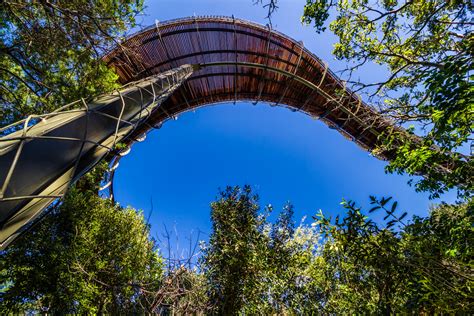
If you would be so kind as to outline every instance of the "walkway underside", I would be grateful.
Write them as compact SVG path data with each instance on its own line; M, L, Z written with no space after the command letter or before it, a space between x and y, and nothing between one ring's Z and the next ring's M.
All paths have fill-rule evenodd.
M192 73L193 69L189 64L129 85L109 95L103 95L91 101L80 100L72 103L53 113L31 116L24 120L0 129L0 132L11 132L0 139L0 248L5 247L27 226L35 220L48 205L62 197L71 185L105 157L122 151L118 143L131 141L131 136L137 128L146 123L147 119L172 92Z
M174 68L184 64L200 64L202 69L195 72L163 105L149 120L149 124L136 132L141 133L151 126L160 124L167 119L178 114L207 104L242 101L267 102L273 105L287 106L296 111L301 111L321 120L367 150L371 150L376 147L378 135L392 124L381 117L370 107L361 101L359 97L346 89L344 83L337 78L320 59L304 48L303 44L267 27L243 20L224 17L192 17L159 23L132 36L119 47L104 57L105 62L116 69L123 84Z

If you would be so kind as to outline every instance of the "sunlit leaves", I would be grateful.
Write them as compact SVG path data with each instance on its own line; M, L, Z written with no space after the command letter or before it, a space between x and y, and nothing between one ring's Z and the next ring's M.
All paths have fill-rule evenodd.
M296 227L293 221L293 208L290 204L286 205L273 224L267 219L272 208L268 207L262 211L259 206L257 196L251 193L250 187L230 187L221 193L220 199L211 204L211 216L213 228L209 243L204 249L204 254L201 264L207 280L210 306L214 312L222 314L283 314L287 313L305 314L316 310L319 305L319 290L306 272L317 254L319 238L316 225L311 226L303 223Z
M473 211L472 203L456 206L442 205L433 209L427 218L414 217L412 223L404 224L407 212L398 215L398 204L394 202L390 204L390 198L378 198L371 196L370 202L373 206L372 212L381 211L385 212L385 226L377 225L364 216L360 208L352 202L342 203L347 212L342 221L333 222L319 213L317 217L320 230L325 237L321 257L313 261L311 275L321 287L327 289L324 299L324 312L339 314L430 313L464 313L474 308L471 298L473 294L472 246L474 242ZM394 228L398 222L401 226Z
M23 118L27 115L49 112L63 105L82 97L88 98L115 88L117 77L111 69L101 62L101 58L120 38L127 29L135 24L135 16L142 7L142 1L128 0L116 1L65 1L61 2L37 1L32 2L12 1L1 1L0 6L0 95L0 124L4 125Z
M410 139L399 133L382 135L380 151L391 152L394 157L387 168L388 172L405 172L411 175L424 174L425 178L417 179L416 190L429 191L432 197L436 197L450 189L457 187L460 197L469 197L474 189L473 179L474 167L470 160L456 153L463 151L464 146L472 140L474 116L474 82L472 77L473 63L473 32L472 13L474 9L471 1L411 1L381 0L373 2L354 0L337 0L329 1L307 0L302 20L306 24L313 24L317 32L325 31L326 21L330 16L335 16L329 23L329 29L340 39L334 46L333 54L339 59L347 60L350 74L370 61L385 66L389 72L387 80L377 83L353 82L354 88L373 96L369 100L379 106L382 112L401 124L412 121L416 122L417 130L425 137L420 141Z

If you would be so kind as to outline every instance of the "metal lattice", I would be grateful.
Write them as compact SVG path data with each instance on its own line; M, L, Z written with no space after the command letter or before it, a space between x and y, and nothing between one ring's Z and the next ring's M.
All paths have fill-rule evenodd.
M136 82L129 83L113 93L100 96L89 102L82 99L67 105L52 113L41 115L32 115L25 119L0 129L0 133L5 134L0 139L0 221L0 247L4 248L26 227L37 218L46 207L59 198L63 197L71 185L105 157L126 152L129 148L122 148L116 144L123 142L129 144L136 139L129 139L137 127L143 124L160 106L193 72L191 64L182 66Z

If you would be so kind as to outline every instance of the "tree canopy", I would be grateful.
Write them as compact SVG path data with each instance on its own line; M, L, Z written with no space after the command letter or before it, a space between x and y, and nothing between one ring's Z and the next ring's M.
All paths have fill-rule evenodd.
M410 222L405 219L406 213L398 214L397 202L390 203L390 198L378 199L371 197L373 207L366 213L353 202L342 202L347 213L334 221L320 213L315 216L316 223L326 241L322 245L321 260L311 268L314 279L326 289L324 299L324 308L327 313L344 314L348 313L373 314L467 313L474 308L472 297L472 285L474 273L472 268L473 258L471 252L466 247L474 242L474 231L470 223L473 219L472 203L456 206L442 205L432 209L430 215L425 218L415 216ZM369 213L384 211L386 225L377 224L368 217Z
M213 227L209 242L203 250L202 269L207 280L209 307L218 314L345 314L442 313L467 313L473 310L472 289L474 278L472 250L470 246L474 241L474 230L472 226L474 216L472 203L453 206L443 204L433 209L428 217L415 217L407 221L405 212L400 214L396 203L389 198L371 198L372 209L364 211L353 202L347 200L342 203L345 213L334 220L319 212L314 217L314 222L307 224L303 221L296 227L293 222L293 209L290 204L285 207L273 224L267 219L272 207L260 208L257 196L247 187L226 188L211 206L211 216ZM369 214L374 212L385 212L385 224L378 224L369 218Z
M388 198L371 198L372 209L365 211L349 200L342 202L344 213L333 219L318 211L311 221L302 220L298 226L294 222L292 204L287 204L273 222L269 219L273 211L271 206L261 207L258 198L249 187L228 187L211 205L212 230L208 243L202 243L199 264L194 266L164 264L148 234L148 229L140 213L113 205L82 186L82 180L58 209L0 256L1 279L0 310L5 313L32 311L48 311L54 313L112 313L253 314L407 314L470 313L474 308L472 288L474 280L472 245L474 241L474 208L472 204L449 205L443 204L432 209L429 216L406 219L406 212L399 212L397 203ZM376 223L368 217L375 212L384 212L384 223Z
M155 243L149 236L149 226L144 222L143 214L130 208L123 208L99 197L97 193L99 181L103 174L105 168L98 168L79 182L67 195L63 202L52 207L47 216L34 227L8 247L0 257L0 283L2 287L0 294L0 312L5 313L23 313L29 311L40 311L58 314L83 313L97 313L148 312L152 305L155 291L159 288L163 273L162 260L157 251Z
M117 76L100 59L105 52L118 43L123 33L136 24L135 17L142 8L142 0L96 0L50 1L11 1L7 0L0 3L0 124L5 125L32 114L46 113L75 100L92 96L108 91L116 87Z
M419 144L397 132L384 135L383 150L395 150L396 155L387 168L391 172L406 172L412 175L422 173L426 176L416 183L416 189L424 191L430 191L433 197L457 186L460 196L470 196L474 187L473 178L473 161L465 149L473 140L474 115L473 52L473 4L469 1L440 1L436 0L422 1L377 1L307 0L302 17L304 23L313 25L318 33L323 31L328 27L338 38L333 51L335 58L348 61L348 79L355 91L367 93L372 104L379 106L381 113L390 117L400 124L415 123L408 128L410 133L418 132L424 136ZM387 71L386 79L380 82L365 82L353 79L353 73L371 62L384 66ZM325 22L331 17L330 23Z

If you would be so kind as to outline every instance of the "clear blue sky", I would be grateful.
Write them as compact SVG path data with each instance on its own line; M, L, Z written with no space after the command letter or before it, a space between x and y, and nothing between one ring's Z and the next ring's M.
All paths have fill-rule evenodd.
M145 142L135 144L130 154L121 160L115 179L114 189L117 201L124 206L128 205L144 210L147 217L153 200L153 211L150 221L154 237L162 233L164 224L170 228L176 227L183 246L189 233L198 229L206 233L210 232L209 203L216 198L219 186L250 184L260 196L262 205L271 203L277 211L289 200L295 205L297 223L304 216L311 216L319 209L328 214L337 214L343 211L339 204L342 198L351 199L367 207L369 195L392 196L399 201L400 208L411 214L426 215L430 204L437 201L430 201L427 194L416 193L413 188L407 185L408 177L384 173L386 163L376 159L322 123L300 113L294 113L284 108L274 108L262 103L255 106L246 103L212 106L180 116L177 121L169 121L161 129L150 132ZM174 18L196 15L224 15L237 17L265 24L266 11L260 7L252 5L252 0L201 0L197 1L163 0L146 1L145 16L140 21L144 26ZM305 0L280 0L280 10L273 17L273 27L297 40L302 40L306 47L328 62L332 70L341 70L345 65L333 59L331 52L335 38L329 34L316 34L312 28L301 25L300 18ZM373 66L360 76L364 80L372 81L384 74L384 70ZM442 199L452 202L456 196L449 194ZM207 239L205 234L200 239Z

